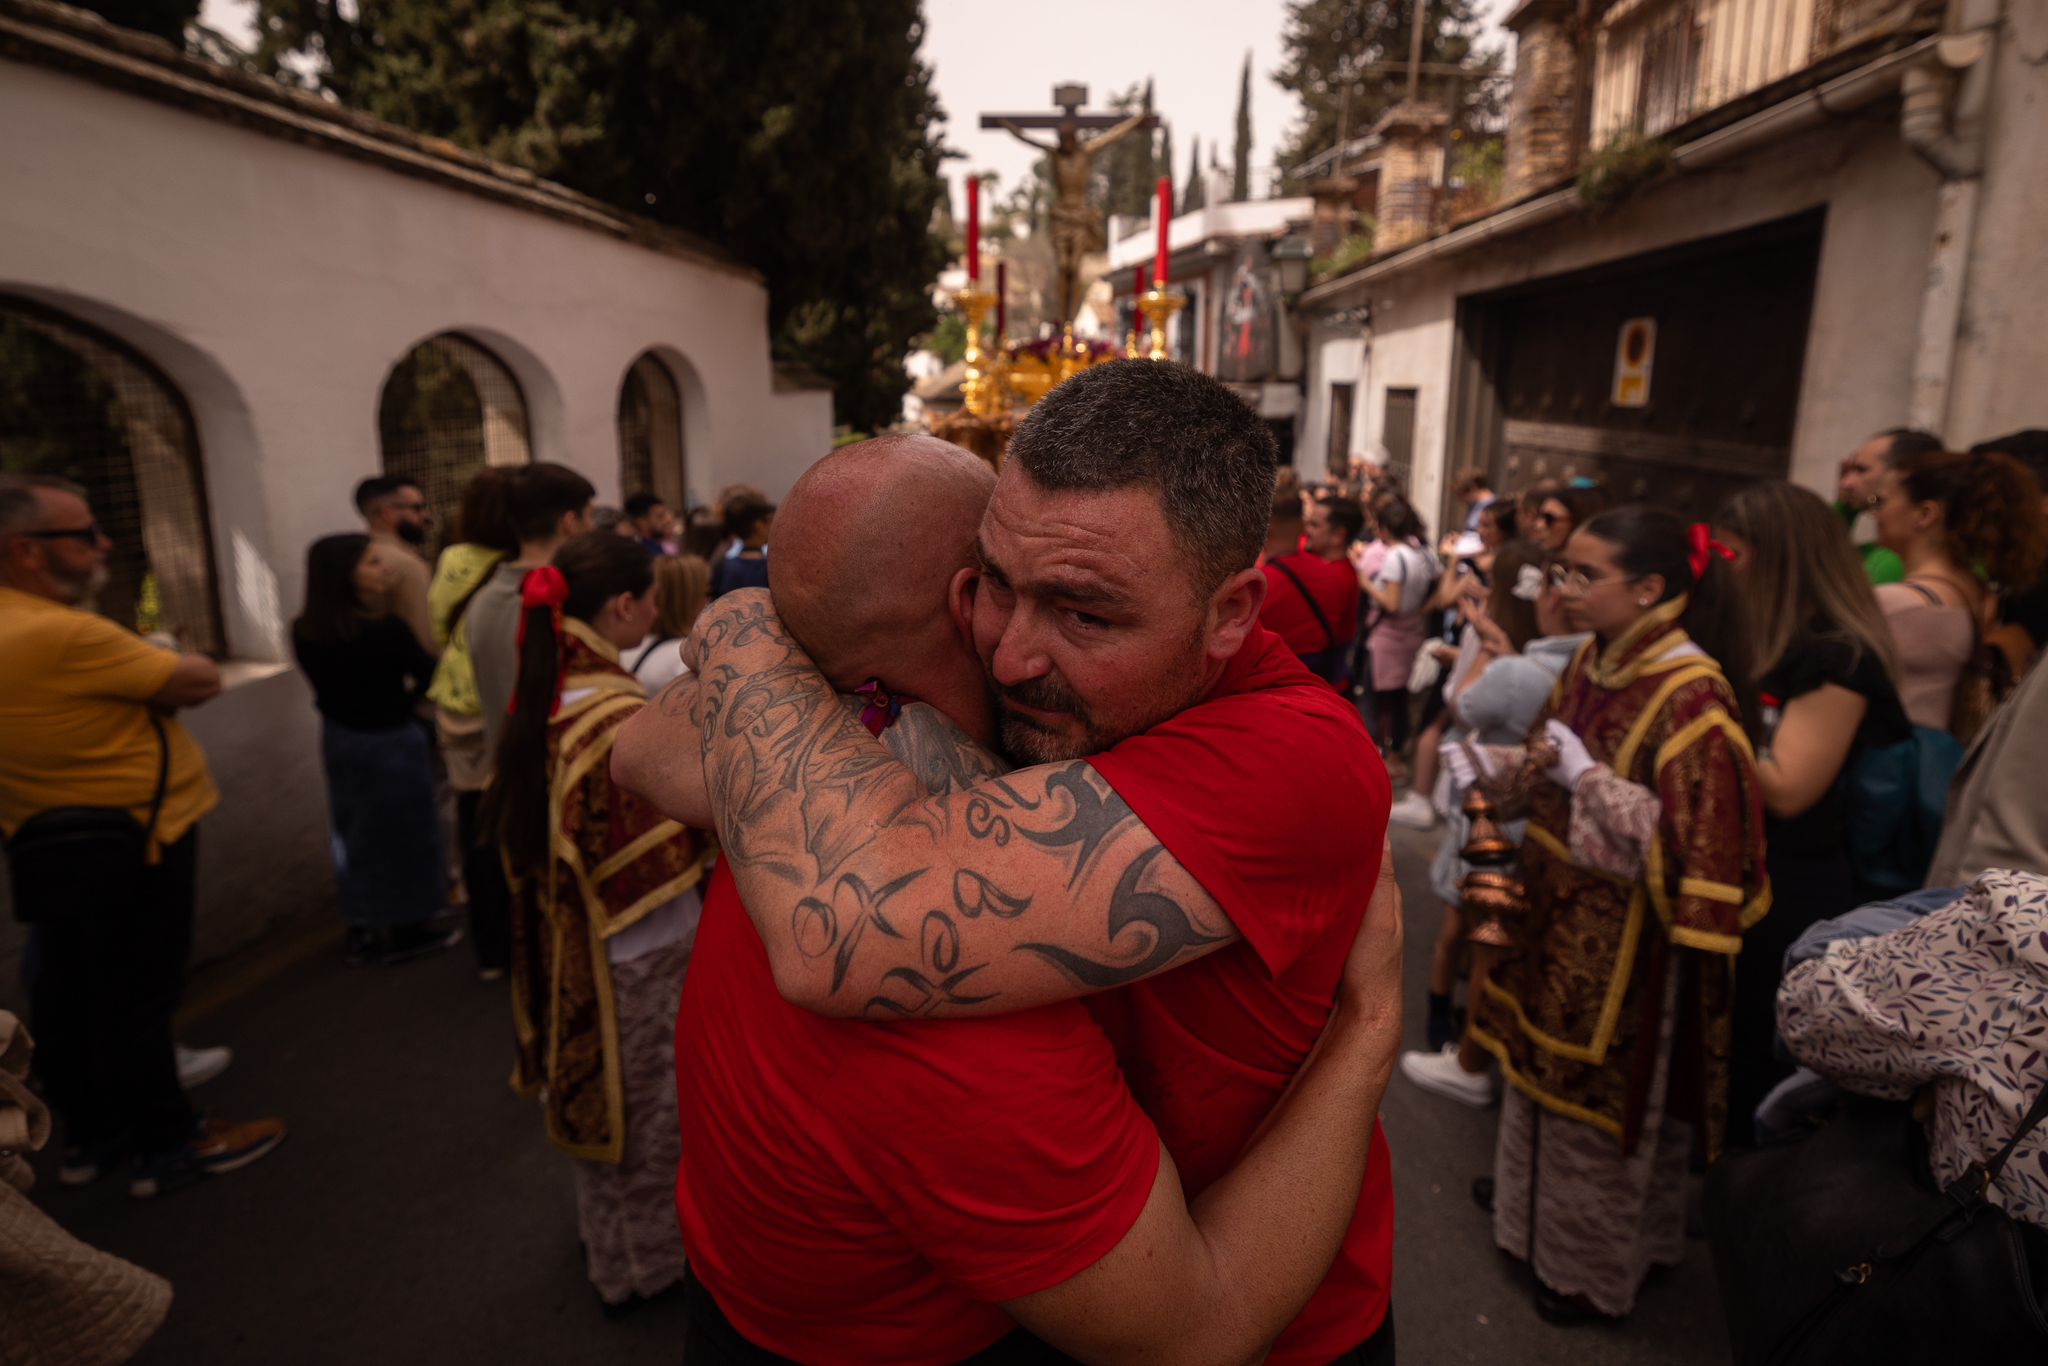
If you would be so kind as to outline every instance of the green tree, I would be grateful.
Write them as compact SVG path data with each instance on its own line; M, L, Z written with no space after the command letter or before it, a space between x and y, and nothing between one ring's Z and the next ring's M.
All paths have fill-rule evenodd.
M940 195L943 115L918 52L924 30L919 0L787 0L775 5L614 0L258 0L259 64L289 79L283 58L298 51L317 60L313 83L348 105L546 176L613 205L719 241L760 269L769 284L769 324L777 358L808 366L833 382L839 422L869 431L893 419L906 384L900 358L935 322L928 286L946 259L946 243L930 229Z
M1189 168L1178 211L1183 214L1206 206L1205 179L1201 164L1199 136L1191 140Z
M1162 124L1160 131L1160 149L1156 164L1152 193L1156 196L1156 182L1161 176L1167 180L1168 198L1169 205L1176 202L1176 191L1174 183L1173 150L1170 124ZM1150 207L1149 203L1146 212L1149 217Z
M1240 87L1236 115L1232 191L1232 201L1241 202L1250 198L1250 169L1252 149L1252 128L1250 110L1251 78L1251 56L1248 50L1241 68Z
M1283 36L1284 64L1272 79L1299 99L1299 113L1276 158L1281 172L1336 145L1341 124L1348 139L1364 132L1404 96L1415 0L1289 0ZM1499 47L1478 47L1480 16L1478 0L1425 0L1423 61L1464 66L1473 74L1458 79L1454 125L1467 133L1492 128L1500 119L1504 90L1497 79L1505 56ZM1421 89L1427 98L1447 98L1450 85L1444 78L1424 76Z
M200 0L77 0L79 7L99 15L115 25L162 38L180 47L184 45L186 24L197 20L201 7Z
M1104 213L1138 217L1147 214L1158 173L1157 130L1134 132L1099 158L1093 171L1101 181L1102 197L1099 205ZM1112 99L1111 106L1120 113L1153 112L1154 81L1148 77L1141 88L1136 85Z

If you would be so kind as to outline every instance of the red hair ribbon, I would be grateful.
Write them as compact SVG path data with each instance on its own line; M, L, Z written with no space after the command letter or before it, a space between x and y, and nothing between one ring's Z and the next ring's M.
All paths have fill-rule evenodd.
M521 596L522 607L516 643L522 658L526 638L527 614L531 609L542 608L549 611L551 629L557 643L557 672L549 713L552 717L559 709L562 679L566 663L560 644L562 632L561 620L568 593L568 585L560 570L551 564L531 570L522 581ZM518 702L517 688L507 706L507 716L516 714Z
M1696 582L1703 580L1711 558L1717 556L1725 561L1733 562L1736 558L1735 552L1728 546L1713 539L1709 526L1704 523L1695 523L1687 530L1690 549L1689 564Z

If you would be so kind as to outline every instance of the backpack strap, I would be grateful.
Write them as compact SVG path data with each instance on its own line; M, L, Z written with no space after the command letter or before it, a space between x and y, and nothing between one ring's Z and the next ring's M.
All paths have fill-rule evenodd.
M1326 636L1326 649L1335 649L1338 643L1333 629L1325 613L1296 574L1280 560L1269 560L1268 564L1282 573L1297 590Z

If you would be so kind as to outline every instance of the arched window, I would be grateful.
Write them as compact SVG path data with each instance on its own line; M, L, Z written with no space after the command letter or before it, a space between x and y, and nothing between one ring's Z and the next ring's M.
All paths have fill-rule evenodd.
M490 352L459 334L445 333L419 344L390 371L380 397L378 419L383 471L416 479L443 535L452 531L462 493L469 479L485 465L522 465L531 460L526 407L512 372Z
M95 599L97 610L144 633L167 632L185 649L224 653L196 430L181 395L155 367L128 346L78 321L25 300L0 296L0 471L59 476L84 486L97 521L113 543L107 582Z
M642 354L627 371L619 397L617 420L620 446L622 499L650 491L680 515L684 507L687 488L681 422L681 397L675 380L668 367L651 352Z

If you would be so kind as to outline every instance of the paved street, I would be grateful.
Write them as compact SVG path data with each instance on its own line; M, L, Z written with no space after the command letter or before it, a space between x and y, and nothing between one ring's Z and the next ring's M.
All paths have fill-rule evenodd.
M38 1196L76 1234L169 1276L178 1292L169 1322L141 1360L158 1363L548 1362L675 1363L682 1333L678 1304L662 1301L620 1322L604 1320L580 1270L565 1160L544 1145L538 1114L506 1089L508 1019L501 988L477 984L465 949L438 959L391 970L344 970L331 931L313 922L257 959L230 963L195 980L188 1041L234 1045L235 1068L197 1094L221 1114L283 1113L294 1127L288 1144L258 1166L153 1204L132 1204L115 1182L70 1192L55 1187L53 1155L44 1154ZM1401 1360L1410 1363L1706 1364L1726 1360L1703 1243L1690 1243L1686 1266L1651 1283L1632 1322L1617 1328L1552 1329L1535 1318L1520 1268L1491 1248L1488 1224L1466 1194L1471 1177L1490 1168L1493 1117L1418 1093L1397 1076L1385 1105L1398 1195L1396 1299ZM1395 845L1411 915L1408 937L1410 1037L1420 1040L1423 980L1438 913L1422 877L1432 837L1400 834Z

